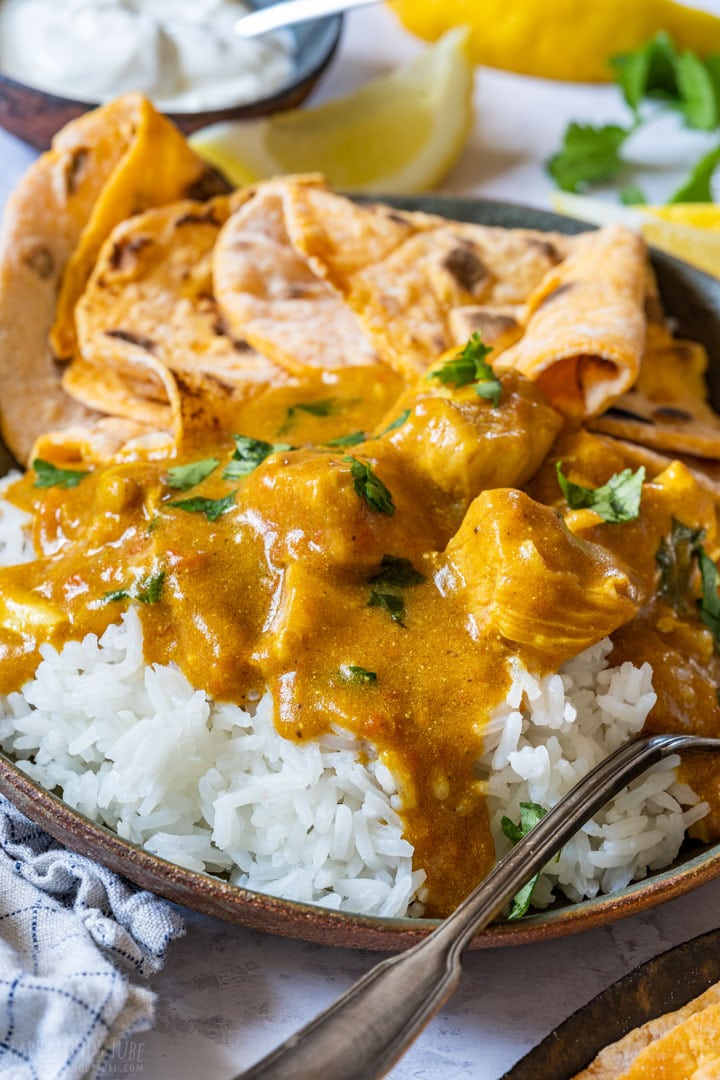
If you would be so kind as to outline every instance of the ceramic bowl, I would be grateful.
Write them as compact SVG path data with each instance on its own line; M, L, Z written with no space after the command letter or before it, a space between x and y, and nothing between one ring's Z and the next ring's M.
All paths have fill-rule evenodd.
M93 857L143 887L202 912L263 931L338 946L397 951L412 945L437 925L433 920L360 916L287 901L242 889L211 877L177 867L120 839L117 835L70 809L66 804L31 781L10 759L0 755L0 789L26 814L68 847ZM474 948L534 942L574 933L632 915L671 899L720 876L720 844L704 845L687 841L674 865L618 892L579 903L559 902L550 909L514 922L497 922L478 935L472 944ZM671 257L655 251L653 262L665 308L676 324L678 334L703 342L708 350L710 361L709 383L715 407L720 409L720 282ZM576 233L589 227L577 221L526 207L497 202L424 196L419 198L387 199L396 206L483 224ZM12 464L7 454L4 462L0 457L0 473Z
M184 133L189 134L202 127L219 122L249 119L296 107L304 101L332 59L339 41L342 27L342 16L338 15L308 22L289 29L295 41L295 64L290 82L270 96L242 104L218 109L167 114ZM0 126L41 151L47 149L55 133L66 124L99 104L66 98L11 79L0 72ZM267 7L278 0L254 0L252 7Z

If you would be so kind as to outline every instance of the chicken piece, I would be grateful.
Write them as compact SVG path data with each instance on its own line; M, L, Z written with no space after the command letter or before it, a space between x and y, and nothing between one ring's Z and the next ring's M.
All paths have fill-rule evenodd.
M491 628L504 639L523 648L541 668L551 671L633 618L638 610L638 589L626 565L602 547L573 538L557 512L512 489L496 489L482 493L473 502L462 525L443 556L436 580L443 589L465 591L475 634L486 637Z
M368 446L374 454L379 440L396 453L412 483L438 523L443 536L442 547L458 528L471 501L485 488L523 486L540 466L562 424L561 418L529 381L515 373L507 372L500 377L502 392L497 407L479 397L472 384L455 390L424 378L417 388L398 403L393 413L410 408L410 413L405 422Z
M415 559L440 546L440 536L424 501L408 482L400 463L390 454L372 457L357 446L351 456L307 450L275 454L251 474L242 492L242 521L255 533L263 537L268 565L278 571L301 559L316 572L342 571L362 580L387 552ZM373 507L362 493L363 481L354 479L352 469L356 461L355 470L367 466L371 471L370 485L379 482L385 490L384 510Z

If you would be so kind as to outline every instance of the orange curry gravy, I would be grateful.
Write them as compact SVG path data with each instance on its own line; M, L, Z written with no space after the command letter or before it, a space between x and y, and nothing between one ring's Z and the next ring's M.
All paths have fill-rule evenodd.
M561 431L561 418L521 376L503 374L501 402L495 407L468 387L453 390L423 379L414 390L333 400L283 387L250 406L236 429L249 437L283 445L244 476L225 476L236 448L231 434L191 433L172 461L124 460L91 472L72 488L38 487L32 470L10 490L10 499L33 514L37 562L0 570L0 690L16 690L34 673L43 641L58 646L115 622L134 597L142 621L147 662L176 662L191 682L217 699L246 704L267 686L275 695L277 729L289 739L308 739L338 724L377 749L399 780L407 836L428 876L428 914L446 914L487 872L495 858L487 821L483 782L474 771L489 713L507 694L509 656L519 655L532 670L545 673L617 629L619 656L637 661L656 655L658 634L667 657L677 645L682 660L660 673L660 727L670 726L661 702L675 699L688 664L695 665L699 691L671 722L692 723L697 702L716 719L712 642L699 621L659 610L654 554L674 515L705 529L711 551L715 536L715 508L682 465L647 485L639 521L607 526L591 510L568 513L553 475L556 457L576 482L598 485L626 464L595 436ZM183 490L171 487L169 469L209 458L218 462L207 477ZM392 504L371 498L356 474L365 468L384 485ZM327 445L358 430L382 433L342 445Z

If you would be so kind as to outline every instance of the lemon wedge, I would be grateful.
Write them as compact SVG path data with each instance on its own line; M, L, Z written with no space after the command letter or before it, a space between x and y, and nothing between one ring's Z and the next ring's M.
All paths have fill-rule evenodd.
M720 205L709 203L693 203L658 206L623 206L597 199L557 192L552 197L553 206L557 211L594 224L622 223L641 232L647 242L715 276L720 277Z
M455 162L465 142L472 122L472 66L468 57L468 30L461 26L447 33L433 46L393 74L372 81L351 94L314 108L288 111L259 121L217 124L196 133L189 141L196 152L238 186L283 173L323 172L335 188L362 192L411 193L431 189Z

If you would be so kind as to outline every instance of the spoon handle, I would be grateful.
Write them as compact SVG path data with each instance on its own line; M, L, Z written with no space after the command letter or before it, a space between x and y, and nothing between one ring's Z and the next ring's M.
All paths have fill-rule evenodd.
M234 24L233 29L242 38L253 38L269 32L307 21L324 17L379 2L379 0L281 0L281 2L264 7L240 17Z
M589 818L635 777L666 756L683 749L720 749L720 741L689 736L644 736L620 747L573 787L511 851L457 909L425 939L405 953L382 961L323 1013L237 1080L375 1080L385 1075L420 1031L452 994L460 978L462 952L474 934L503 909L520 887L545 865Z

